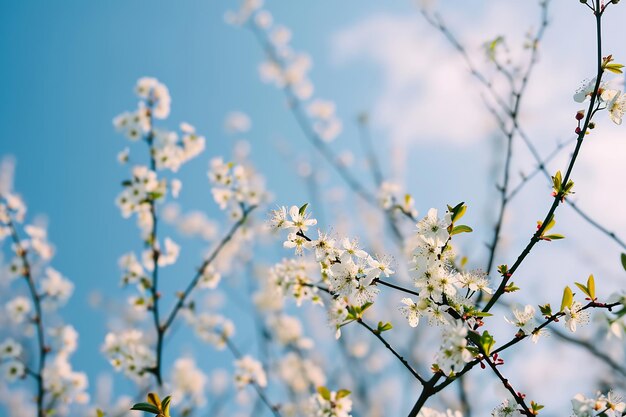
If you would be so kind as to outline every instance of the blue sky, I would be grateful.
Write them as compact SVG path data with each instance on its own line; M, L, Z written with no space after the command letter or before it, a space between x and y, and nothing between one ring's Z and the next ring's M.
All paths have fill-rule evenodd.
M254 159L280 204L297 203L307 198L306 191L293 171L293 165L275 152L275 142L286 142L295 155L319 162L289 114L280 91L259 82L256 67L263 55L250 33L224 24L223 13L234 4L229 1L100 1L68 0L61 2L38 1L0 2L0 47L6 62L0 69L0 123L3 127L0 154L16 156L17 164L15 189L25 197L31 215L45 214L49 222L49 234L58 251L53 265L76 283L76 292L63 314L81 333L80 348L75 357L75 367L95 375L109 366L97 353L105 332L103 316L89 306L88 297L95 289L113 297L119 296L117 257L139 245L134 222L123 220L113 202L126 171L116 163L115 156L126 144L110 123L115 114L134 108L133 85L143 75L155 76L169 87L173 101L168 126L174 128L181 121L191 122L207 139L207 153L184 168L181 178L185 184L180 204L219 216L209 192L206 171L208 156L230 154L234 140L223 132L223 116L235 109L250 114L254 127L246 137L251 143ZM488 233L489 197L493 195L492 176L493 139L484 109L467 105L477 100L476 87L441 38L424 24L411 2L388 2L355 0L302 2L267 1L275 19L294 30L294 45L314 57L312 76L318 96L336 100L345 131L337 145L342 150L354 146L357 131L353 121L362 110L372 110L376 146L384 152L400 148L393 158L383 158L384 167L417 195L417 206L422 213L431 207L464 200L474 209L468 219L483 226L467 250L478 258L484 255L479 237ZM549 66L563 58L569 63L580 61L564 44L580 45L581 51L590 45L581 11L556 0L555 32L548 35L537 82L530 90L529 131L541 138L539 148L548 151L557 139L568 138L572 111L571 92L592 66L583 64L561 74ZM456 2L443 9L477 52L480 42L508 28L519 38L529 25L514 18L517 13L534 23L535 7L513 3ZM606 138L580 165L589 180L581 185L591 195L586 206L622 232L626 225L617 213L604 213L610 182L597 189L593 178L624 178L620 155L624 152L625 134L610 127L606 131ZM515 209L512 220L530 224L545 208L545 185L539 180ZM413 60L413 53L427 61L431 52L450 60L446 64L457 65L459 76L449 77L440 61L416 65L420 76L431 76L438 90L416 83L409 72L391 70ZM602 251L584 248L581 263L594 266L602 253L615 257L619 251L583 225L579 236L601 242ZM437 120L419 121L421 107L412 107L397 91L421 93L439 110ZM626 49L618 26L626 16L622 7L611 20L606 44L626 58ZM201 249L199 242L191 243L176 271L191 270ZM445 140L446 129L465 124L477 133L455 141ZM528 227L507 242L512 252L526 238ZM601 269L608 274L617 274L618 266ZM550 123L538 119L549 110ZM549 260L548 255L539 255L537 263ZM493 27L478 25L485 21L494 22ZM332 175L326 183L328 187L337 179Z

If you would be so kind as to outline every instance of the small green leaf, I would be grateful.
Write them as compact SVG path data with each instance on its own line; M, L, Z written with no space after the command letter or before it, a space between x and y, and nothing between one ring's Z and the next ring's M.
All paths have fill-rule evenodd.
M562 172L558 171L557 172L552 178L553 182L553 187L556 194L557 192L557 194L561 191L562 177L561 173Z
M149 394L148 392L147 399L148 403L152 404L158 407L160 406L161 401L158 395L158 394L151 392Z
M591 299L594 300L596 299L595 282L594 276L591 274L588 279L587 283L588 293Z
M587 286L584 285L580 283L576 282L575 283L575 284L583 293L589 297L590 297L589 291L587 287Z
M560 234L549 234L551 235L547 235L543 236L543 239L548 241L564 239L566 237Z
M614 73L619 74L623 73L622 69L624 66L625 65L615 63L606 64L604 68L609 71Z
M359 310L361 310L358 312L362 313L365 312L368 308L372 306L374 304L371 302L367 302L361 306Z
M538 412L540 410L544 408L544 406L534 402L535 401L531 401L531 407L534 412Z
M571 288L567 285L564 290L563 295L560 311L562 311L567 307L571 307L573 302L573 294Z
M472 331L471 331L467 333L469 338L474 344L479 345L480 345L480 343L481 337L479 333Z
M317 388L317 391L321 397L327 401L330 401L331 397L330 392L326 387L322 386L321 386Z
M378 333L381 333L392 329L393 328L392 324L388 322L384 323L381 321L379 321L377 329Z
M504 292L507 293L515 292L520 290L520 288L516 286L514 282L512 282L505 286Z
M626 253L622 253L621 256L621 262L624 269L625 271L626 269Z
M97 410L96 408L96 416L99 417L103 417L107 414L105 412L98 408Z
M155 414L159 414L161 412L160 411L157 407L152 404L148 403L136 403L131 409L131 410L138 411L142 411L151 413Z
M476 317L489 317L493 316L493 314L488 312L476 311L472 311L471 314L471 316Z
M474 230L470 227L465 225L454 226L450 233L451 236L461 233L469 233L473 231Z
M484 352L486 355L490 355L492 349L496 342L494 338L486 331L484 331L480 338L480 342Z
M349 395L350 395L351 391L344 389L340 389L336 394L336 400L346 397Z
M539 307L542 314L542 315L547 316L551 316L552 314L551 306L550 304L546 304L544 305L540 305Z
M171 396L167 396L162 400L161 404L161 408L165 416L169 416L169 411L171 400Z
M308 203L306 203L302 205L299 209L299 213L301 216L305 214L306 208L308 207Z

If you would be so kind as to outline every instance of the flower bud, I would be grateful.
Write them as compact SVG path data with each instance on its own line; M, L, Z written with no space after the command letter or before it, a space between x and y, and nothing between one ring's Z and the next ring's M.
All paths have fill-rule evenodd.
M584 117L584 111L582 110L577 112L575 118L579 121L583 119Z

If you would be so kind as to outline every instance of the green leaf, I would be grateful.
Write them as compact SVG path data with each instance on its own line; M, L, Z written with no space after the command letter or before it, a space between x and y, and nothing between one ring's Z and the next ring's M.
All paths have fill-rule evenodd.
M336 394L336 400L346 397L349 395L350 395L351 391L344 389L340 389Z
M546 304L544 305L540 305L539 307L542 314L542 315L547 316L551 316L552 314L551 306L550 304Z
M472 311L471 314L474 317L489 317L493 316L493 314L488 312L476 311Z
M99 417L103 417L107 414L105 412L98 408L97 410L96 408L96 416Z
M157 407L152 404L148 403L136 403L131 409L131 410L138 411L142 411L151 413L155 414L159 414L161 412L160 411Z
M495 339L487 332L489 331L484 331L482 335L475 332L468 332L468 336L472 342L476 345L481 347L480 353L485 353L483 354L489 355L492 349L495 344Z
M478 345L482 344L481 343L481 337L479 333L472 331L468 332L468 334L469 339L475 344Z
M467 211L467 206L463 203L461 203L455 207L454 216L452 219L453 223L454 222L461 219Z
M556 171L558 172L553 176L552 177L553 182L554 190L557 194L561 191L562 177L561 173L560 171Z
M515 292L520 290L520 288L516 286L514 282L512 282L505 286L504 292L507 293Z
M392 324L388 322L384 323L381 321L379 321L377 329L378 333L381 333L392 329L393 328Z
M495 344L496 342L494 338L486 331L484 331L480 338L480 342L484 352L486 355L490 355L491 350Z
M592 300L595 300L596 296L595 285L595 280L593 275L591 274L588 279L587 282L587 287L589 291L589 295Z
M567 307L571 307L573 302L573 294L571 288L567 285L564 290L561 306L560 311L562 311Z
M149 392L147 395L147 402L155 406L159 411L160 413L161 409L161 400L158 394L153 392Z
M624 66L625 65L615 63L606 64L604 68L609 71L614 73L619 74L623 73L622 69Z
M299 209L299 213L301 216L305 214L306 208L308 207L308 203L306 203L302 205Z
M362 313L365 312L368 308L372 306L374 304L371 302L367 302L361 306L359 310L361 310L358 312Z
M622 253L621 256L621 262L624 269L625 271L626 269L626 253Z
M587 286L584 285L580 283L576 282L575 283L575 284L583 293L589 297L590 297L589 291L587 287Z
M169 416L169 411L171 400L171 396L167 396L162 400L161 404L161 408L165 416Z
M455 226L450 233L451 236L461 233L469 233L473 231L474 230L470 227L465 225L458 225L460 226Z
M540 410L544 408L544 406L534 402L535 401L531 401L531 407L534 412L538 412Z
M543 236L543 239L546 240L550 241L553 240L558 240L563 239L566 237L560 234L549 234L551 235L547 235Z
M321 397L327 401L330 401L331 397L330 392L326 387L322 386L321 386L317 388L317 392L319 393Z

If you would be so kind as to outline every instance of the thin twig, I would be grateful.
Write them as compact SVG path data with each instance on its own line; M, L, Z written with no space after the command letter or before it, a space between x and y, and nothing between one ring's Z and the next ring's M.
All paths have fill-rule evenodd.
M278 406L271 403L265 392L264 388L259 385L254 379L250 383L254 388L258 396L268 408L272 413L276 417L282 417ZM224 337L224 342L228 349L233 355L238 360L242 358L243 356L239 350L232 342L229 338Z
M581 148L591 120L598 95L598 90L603 73L602 62L602 53L601 22L602 14L600 10L599 0L597 0L598 10L595 15L596 19L597 53L597 68L596 81L583 126L578 136L576 146L572 155L563 179L563 184L567 184L570 178L573 169ZM535 233L531 237L530 241L518 257L513 265L502 277L501 283L492 297L483 309L484 312L488 312L504 292L507 284L510 279L536 244L540 239L544 231L564 197L561 191L555 195L552 204L541 225Z
M186 301L197 285L205 270L217 257L221 251L234 236L237 231L246 221L251 211L257 207L255 206L249 206L251 207L244 208L242 216L236 223L234 223L230 230L222 239L218 245L211 254L202 264L193 278L189 283L184 291L180 294L176 303L162 326L163 332L167 331L184 305Z

